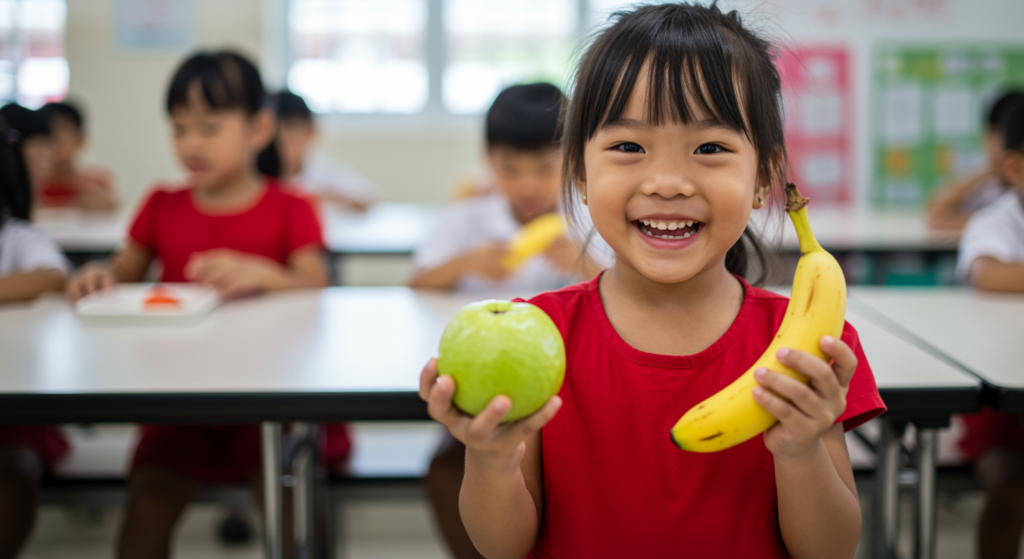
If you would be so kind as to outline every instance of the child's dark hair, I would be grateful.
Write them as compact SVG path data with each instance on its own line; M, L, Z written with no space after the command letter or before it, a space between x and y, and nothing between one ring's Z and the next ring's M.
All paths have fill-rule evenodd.
M1016 108L1003 119L1003 136L1005 149L1015 151L1024 156L1024 105Z
M313 122L314 118L313 113L304 99L300 96L288 90L282 90L274 96L273 107L278 119L296 119L308 122Z
M54 118L59 116L72 123L79 132L85 132L85 121L82 112L74 105L66 101L62 102L50 102L45 104L37 111L43 120L52 127Z
M511 86L499 93L486 115L485 131L487 147L506 146L525 151L534 151L557 146L560 136L560 115L563 108L565 97L559 88L546 82Z
M49 134L48 126L30 110L15 104L11 104L0 108L0 230L5 220L12 217L28 221L31 215L32 203L32 191L25 162L22 153L22 141L33 136ZM20 127L11 126L12 121Z
M187 108L199 99L193 98L194 87L198 87L204 103L213 110L239 109L251 116L266 106L265 91L259 72L249 60L235 52L227 51L199 52L186 59L176 71L169 86L166 101L166 110L169 114L178 108Z
M704 116L745 135L757 149L759 178L774 188L785 181L786 154L780 93L780 79L773 61L773 45L744 27L736 10L724 14L715 3L709 6L681 3L669 3L613 14L612 24L599 34L581 57L575 78L572 96L565 113L563 139L565 200L575 199L577 178L584 175L584 148L603 124L620 118L638 81L646 69L647 92L646 119L654 125L676 120L686 124ZM728 271L746 277L753 257L759 262L760 275L752 284L764 281L768 263L757 236L748 228L725 256Z
M1005 121L1009 114L1019 107L1024 107L1024 92L1016 90L1011 90L1005 92L993 101L986 113L986 123L990 130L1001 132Z
M313 123L313 114L302 97L287 90L282 90L272 97L270 104L278 119L278 126L283 119L298 119L305 122ZM277 141L276 136L257 157L257 170L265 176L274 177L280 177L282 174L280 153L277 147Z

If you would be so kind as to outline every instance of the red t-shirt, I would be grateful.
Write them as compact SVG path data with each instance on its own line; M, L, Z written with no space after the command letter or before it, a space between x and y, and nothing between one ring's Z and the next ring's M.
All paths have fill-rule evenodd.
M222 248L263 256L285 265L289 256L296 250L309 245L323 247L320 223L312 207L306 200L275 187L274 182L269 180L262 196L252 207L239 213L223 215L202 213L193 202L194 187L175 190L157 188L143 205L129 231L130 239L150 250L162 263L163 269L161 280L165 282L185 282L184 269L193 253Z
M730 329L710 347L695 355L671 356L647 353L629 346L615 331L605 312L598 290L598 278L536 297L529 301L544 310L559 328L566 345L567 369L560 395L564 403L557 415L542 431L544 513L540 534L530 557L534 559L581 557L630 557L773 558L788 557L779 529L773 457L760 436L726 450L708 454L681 451L670 441L669 430L687 410L731 383L749 368L769 345L784 315L788 299L743 283L745 294L742 306ZM847 323L841 338L854 349L860 363L850 385L845 413L840 419L848 431L885 411L855 330ZM700 327L680 319L679 328Z

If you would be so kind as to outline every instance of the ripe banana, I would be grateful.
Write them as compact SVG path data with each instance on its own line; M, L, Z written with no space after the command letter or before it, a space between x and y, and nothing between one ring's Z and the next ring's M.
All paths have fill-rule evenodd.
M838 339L842 333L845 321L846 285L843 273L835 258L823 249L814 237L807 216L806 204L808 200L801 196L793 184L786 184L786 209L796 229L801 252L793 283L791 297L783 320L773 340L765 352L741 377L719 392L689 410L671 430L672 441L682 449L695 452L714 452L734 446L756 436L775 424L777 420L753 399L753 390L758 384L753 375L756 368L763 367L805 382L807 377L777 362L776 353L782 347L805 351L825 360L829 359L818 346L821 336L828 335Z
M563 217L555 212L537 217L524 226L509 245L510 250L503 260L503 263L508 270L515 270L527 260L536 254L544 251L557 239L562 235L565 229L565 221Z

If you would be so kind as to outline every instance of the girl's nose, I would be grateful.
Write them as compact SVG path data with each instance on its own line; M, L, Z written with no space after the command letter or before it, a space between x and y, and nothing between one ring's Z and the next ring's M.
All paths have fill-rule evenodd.
M683 164L677 161L673 161L666 157L664 161L654 162L647 168L647 175L641 184L641 192L646 195L656 195L668 199L681 195L687 197L693 196L696 192L696 186L687 173Z

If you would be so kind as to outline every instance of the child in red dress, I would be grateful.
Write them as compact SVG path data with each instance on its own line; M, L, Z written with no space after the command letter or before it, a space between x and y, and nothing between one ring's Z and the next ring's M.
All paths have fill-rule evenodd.
M117 282L142 281L154 260L162 264L162 282L195 282L216 288L226 298L266 291L327 286L327 277L320 224L310 203L275 186L275 180L257 173L256 157L272 138L276 127L273 113L265 107L263 87L257 70L251 63L233 52L198 53L183 63L171 81L166 105L173 125L173 141L177 158L189 170L190 182L180 189L158 188L146 200L131 227L126 247L108 263L87 265L72 281L67 291L72 300ZM178 426L174 425L144 425L133 461L128 503L117 556L129 558L167 557L174 525L201 483L250 481L258 498L260 486L260 439L257 425ZM327 460L337 462L347 455L349 442L343 426L328 427Z
M810 378L809 385L761 368L753 398L780 421L765 434L718 453L698 454L679 450L669 439L670 428L688 409L731 383L755 362L777 333L788 299L751 286L744 278L760 248L746 228L751 210L759 210L784 180L786 159L777 74L768 43L744 28L738 15L699 5L665 4L618 15L582 57L564 124L565 196L585 203L597 231L615 252L615 264L594 280L532 298L557 324L566 344L567 368L562 390L533 416L505 425L498 424L510 407L509 398L499 395L475 418L463 414L450 403L456 384L431 361L423 371L420 391L432 415L468 447L460 503L463 523L477 548L487 558L609 557L809 557L850 558L856 554L862 515L843 433L885 411L855 330L847 324L840 339L824 337L819 342L832 364L796 350L779 350L779 360Z

